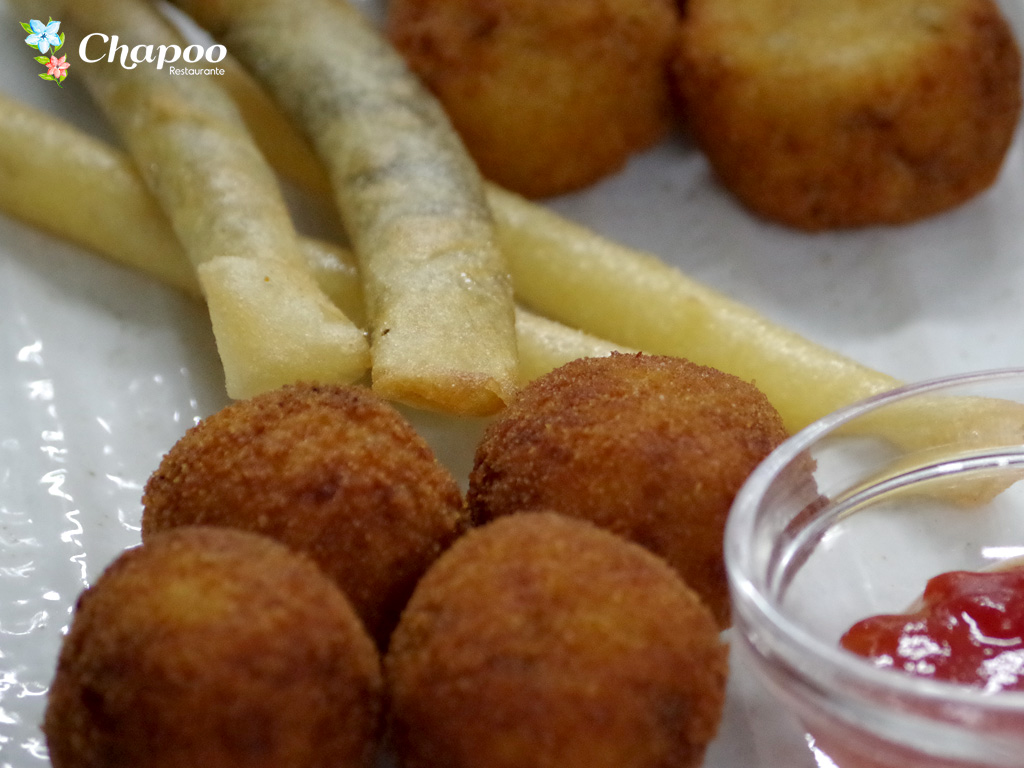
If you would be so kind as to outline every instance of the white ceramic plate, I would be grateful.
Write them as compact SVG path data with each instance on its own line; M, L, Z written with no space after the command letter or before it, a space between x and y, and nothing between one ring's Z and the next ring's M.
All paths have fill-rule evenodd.
M38 725L59 645L76 597L120 550L138 543L141 487L168 447L198 419L226 403L220 371L203 308L152 281L0 215L0 768L37 768L48 764ZM700 154L677 137L636 158L623 172L584 192L550 202L558 211L622 241L649 251L809 337L900 378L912 380L976 369L1024 365L1024 140L1020 131L995 188L955 211L913 226L813 235L800 234L754 220L717 186ZM707 758L709 768L828 765L798 734L779 727L770 702L761 702L736 668L722 731ZM62 90L40 79L15 14L0 0L0 88L97 133L105 130L72 71ZM416 422L447 463L464 480L480 425L416 416ZM1006 0L1005 7L1020 33L1024 28L1024 0ZM61 183L53 178L53 220L61 216ZM379 13L379 2L364 0L364 8Z

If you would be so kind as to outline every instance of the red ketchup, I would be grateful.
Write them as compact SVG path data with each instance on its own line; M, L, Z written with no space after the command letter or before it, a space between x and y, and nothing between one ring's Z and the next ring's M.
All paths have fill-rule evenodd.
M844 648L871 659L877 666L896 669L914 675L975 686L988 692L1024 690L1024 566L980 572L954 571L934 577L927 584L918 610L904 615L881 615L862 620L849 629L840 642Z

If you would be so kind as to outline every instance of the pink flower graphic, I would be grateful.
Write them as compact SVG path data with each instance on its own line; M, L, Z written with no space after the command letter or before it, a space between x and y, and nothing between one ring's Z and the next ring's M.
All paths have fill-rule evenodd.
M58 80L63 80L67 75L66 70L71 66L66 61L66 55L58 59L52 55L46 65L48 74Z

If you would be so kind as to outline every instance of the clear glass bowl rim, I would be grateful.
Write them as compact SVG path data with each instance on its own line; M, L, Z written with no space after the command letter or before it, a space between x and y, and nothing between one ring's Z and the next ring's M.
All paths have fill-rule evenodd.
M1024 368L1001 368L954 375L909 383L864 399L837 410L802 429L780 445L753 471L735 497L726 525L724 553L727 574L734 601L734 631L746 632L747 627L758 633L762 645L769 636L774 651L806 685L820 687L822 680L837 679L855 682L858 689L884 690L896 694L903 700L960 705L993 714L1024 713L1024 692L1001 692L995 696L970 687L902 674L879 668L818 638L785 615L771 597L759 588L757 576L750 573L754 548L753 534L760 501L780 472L802 452L844 424L889 404L931 392L962 389L994 382L1020 380L1022 402L1024 402Z

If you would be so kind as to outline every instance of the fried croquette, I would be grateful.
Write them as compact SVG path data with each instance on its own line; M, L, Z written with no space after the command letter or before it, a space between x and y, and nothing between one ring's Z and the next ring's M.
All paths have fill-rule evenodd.
M435 563L418 586L396 630L385 663L385 678L391 706L392 736L401 764L408 768L687 768L701 764L706 745L713 739L721 717L727 671L726 651L711 613L668 565L641 547L583 521L549 513L528 513L498 520L468 533Z
M154 532L185 524L224 525L266 534L312 557L341 587L382 647L418 578L445 547L466 529L468 522L460 489L449 471L440 464L427 444L392 406L364 388L301 384L289 386L229 405L192 428L169 450L144 488L142 528L143 540Z
M672 121L672 90L669 72L679 14L672 0L392 0L388 6L387 34L395 46L442 104L484 176L529 198L549 196L581 188L621 168L629 156L664 137Z
M957 206L989 187L997 177L1018 123L1021 107L1021 57L1011 29L992 0L743 0L688 0L674 72L692 133L720 180L750 210L770 220L807 230L910 222Z
M242 531L209 527L188 527L153 535L143 546L124 551L79 598L69 633L65 637L45 712L44 729L53 768L314 768L355 768L371 765L380 733L383 689L379 652L342 592L312 561L265 537Z
M723 558L724 523L734 496L755 466L788 436L779 415L758 389L734 376L678 358L659 356L614 354L608 358L581 358L530 383L508 409L490 424L477 448L467 496L470 512L479 522L527 510L546 509L588 520L644 546L667 560L704 599L721 625L729 622L729 601Z

